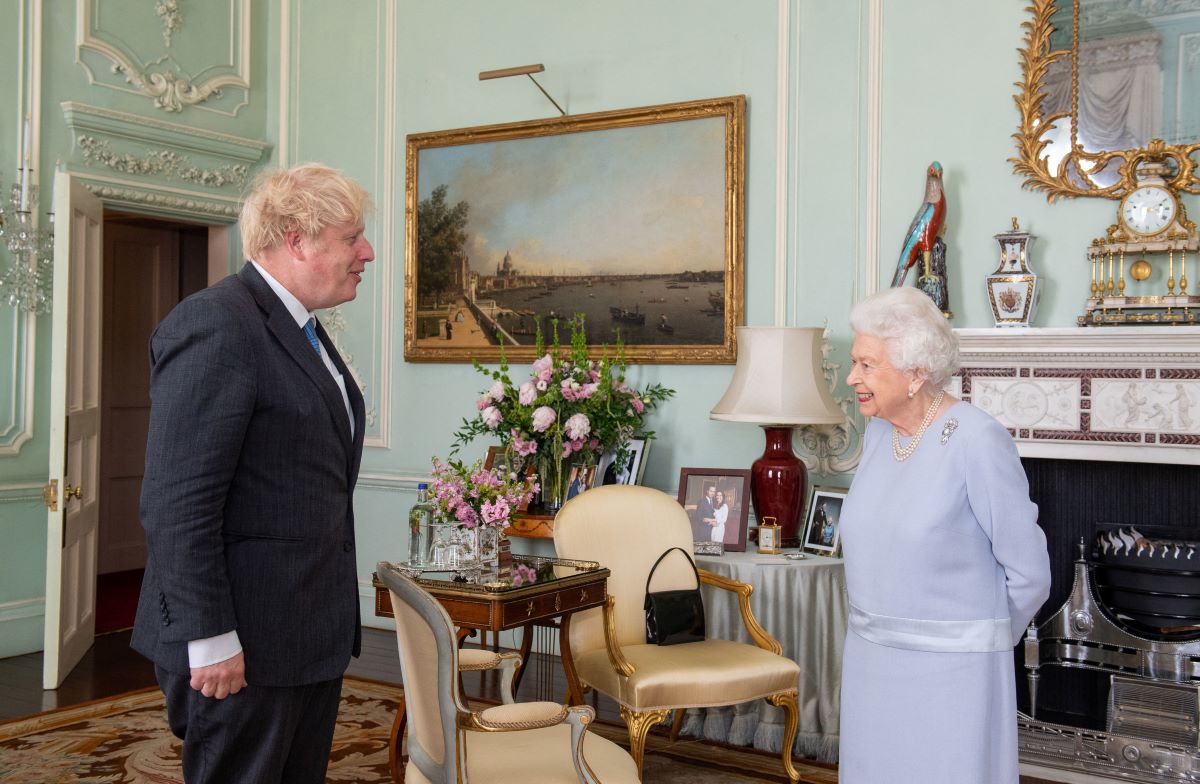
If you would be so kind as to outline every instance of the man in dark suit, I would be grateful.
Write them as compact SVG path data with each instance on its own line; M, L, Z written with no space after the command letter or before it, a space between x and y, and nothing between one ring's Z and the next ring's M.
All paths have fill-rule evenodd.
M364 400L341 357L312 312L351 300L374 251L362 231L371 200L363 187L334 169L312 164L262 175L246 199L239 226L248 263L241 271L182 301L160 324L151 339L151 413L140 511L150 550L131 645L155 663L172 731L183 740L183 769L187 783L285 782L291 784L324 782L344 671L361 646L352 496L362 455Z
M714 504L716 489L715 485L708 485L705 489L705 493L698 502L696 513L696 521L693 526L695 541L710 541L712 528L716 524L716 518Z

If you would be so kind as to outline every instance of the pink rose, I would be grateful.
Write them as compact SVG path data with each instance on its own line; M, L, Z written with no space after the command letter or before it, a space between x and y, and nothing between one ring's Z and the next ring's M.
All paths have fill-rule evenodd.
M504 400L506 392L504 383L497 379L489 389L488 393L493 400L498 401Z
M477 410L481 411L488 407L493 402L489 394L485 394L476 401Z
M542 406L534 410L532 417L532 427L535 432L544 432L556 421L557 417L556 413L553 408L546 406Z
M643 413L645 410L645 405L638 397L634 397L631 399L631 403L636 412L639 414Z
M500 423L502 418L501 412L495 406L489 406L481 411L481 416L486 426L490 429L496 429Z
M569 438L573 440L581 440L589 434L591 429L590 421L586 415L582 413L577 413L568 418L564 425L564 431Z
M537 396L537 390L532 382L525 382L519 389L519 395L518 399L520 404L526 406L533 403Z

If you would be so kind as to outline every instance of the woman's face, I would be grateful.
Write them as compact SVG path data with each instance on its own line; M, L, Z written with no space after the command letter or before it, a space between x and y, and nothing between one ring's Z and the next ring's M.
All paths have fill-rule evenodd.
M725 502L725 497L723 492L719 491L715 494L714 503L714 507L718 507L722 506Z
M913 378L911 373L902 372L892 366L885 341L878 337L867 334L857 334L852 345L851 354L852 365L846 383L854 389L860 411L864 416L879 417L896 424L895 417L905 412L909 399L907 393Z

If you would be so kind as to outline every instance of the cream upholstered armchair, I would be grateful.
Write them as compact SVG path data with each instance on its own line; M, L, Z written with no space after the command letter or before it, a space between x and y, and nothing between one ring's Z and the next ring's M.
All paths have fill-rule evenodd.
M586 730L595 716L590 706L569 707L549 702L505 704L474 712L466 706L459 690L459 652L452 623L446 612L432 596L390 564L381 561L376 572L389 589L395 619L408 719L408 761L405 773L406 784L546 784L577 781L586 784L630 784L639 781L637 767L628 753L613 743Z
M672 739L678 734L683 709L731 705L762 698L784 709L786 718L782 754L783 766L792 782L800 779L790 757L798 725L799 665L781 655L782 646L759 625L748 604L752 586L699 570L702 583L738 593L741 616L755 645L717 639L667 646L646 644L644 601L649 570L666 549L677 546L692 552L692 529L686 512L673 498L657 490L640 486L612 485L591 489L566 503L555 519L554 540L559 557L593 560L610 569L607 606L573 615L569 640L579 680L616 700L629 732L631 751L640 773L648 729L676 711ZM666 558L655 573L653 591L694 587L695 577L685 558Z

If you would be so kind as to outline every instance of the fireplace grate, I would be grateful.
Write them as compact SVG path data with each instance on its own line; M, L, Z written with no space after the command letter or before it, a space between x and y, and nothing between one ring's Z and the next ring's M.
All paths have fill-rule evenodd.
M1171 744L1194 746L1200 745L1200 687L1193 685L1163 683L1145 679L1113 675L1110 679L1110 688L1108 706L1108 732L1150 739Z

